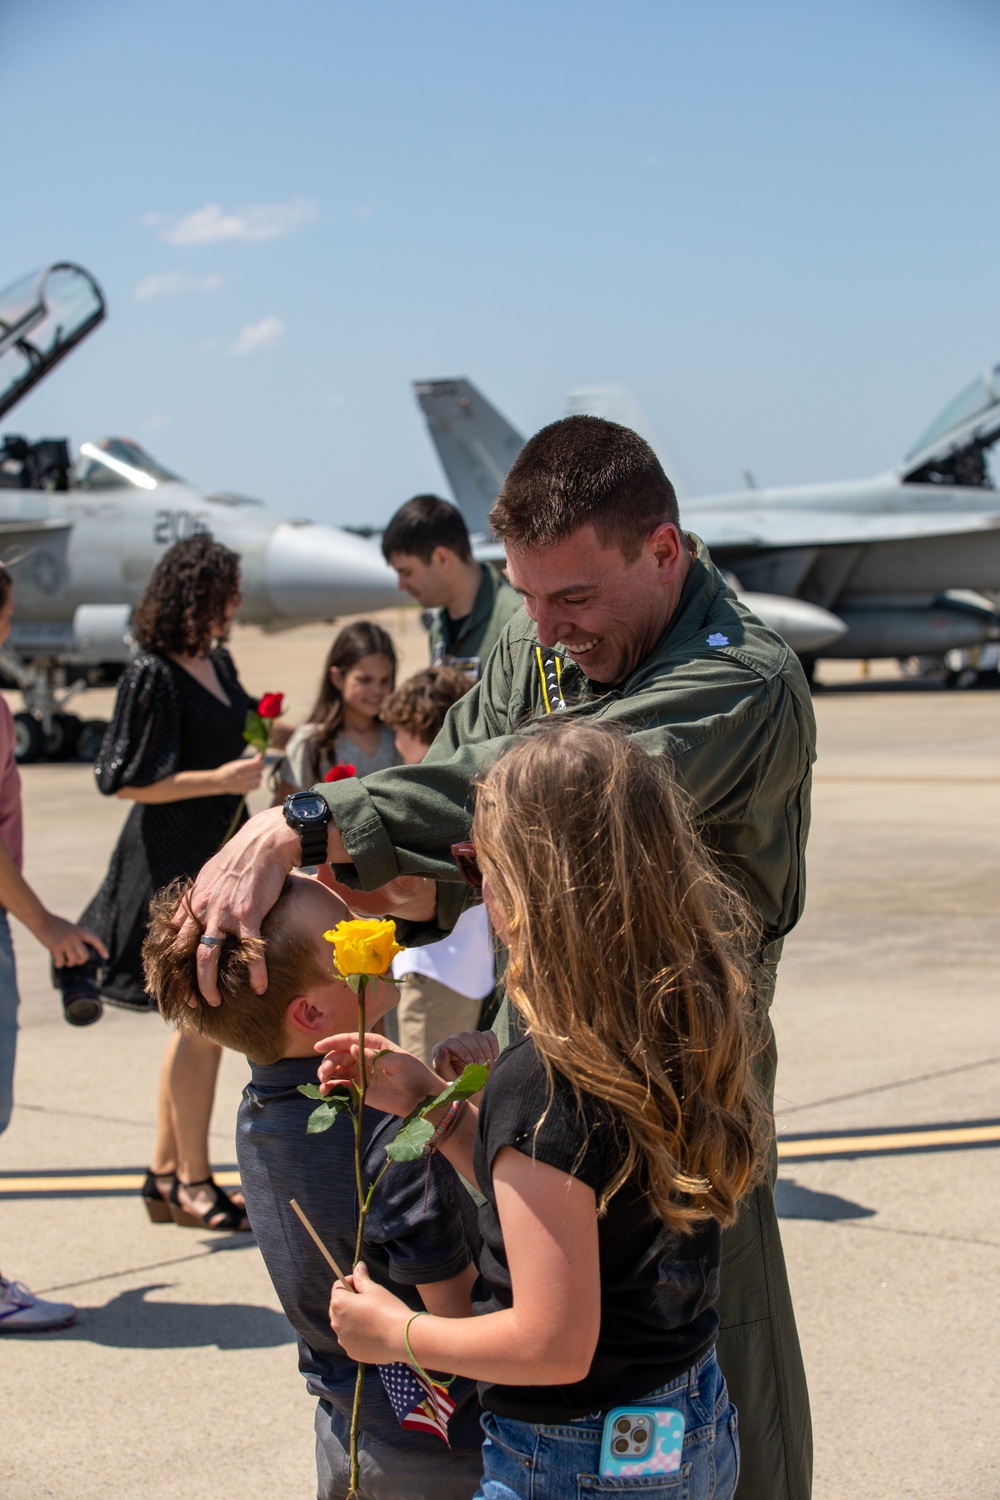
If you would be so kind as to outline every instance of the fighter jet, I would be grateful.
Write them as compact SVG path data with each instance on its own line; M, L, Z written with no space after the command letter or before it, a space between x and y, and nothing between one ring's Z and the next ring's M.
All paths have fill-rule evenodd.
M928 428L896 469L872 479L845 483L744 491L681 501L683 522L701 537L749 606L783 635L811 671L817 658L942 657L949 650L974 646L1000 637L1000 611L987 595L1000 588L1000 498L992 486L985 455L1000 436L1000 369L998 365L964 390ZM414 382L414 389L456 499L473 530L485 533L487 511L524 439L465 378ZM620 388L598 388L570 395L569 410L622 419Z
M15 581L15 622L0 669L23 690L26 710L15 716L19 760L73 755L85 760L95 754L105 725L65 713L67 702L106 664L127 662L132 646L128 631L131 612L163 551L179 539L205 530L240 554L243 600L238 618L270 630L384 608L396 601L396 577L370 542L338 528L278 515L260 501L233 493L210 493L186 483L126 437L82 443L75 464L64 439L34 442L8 435L0 448L0 553ZM94 278L79 266L58 263L0 292L0 417L105 317L105 300Z

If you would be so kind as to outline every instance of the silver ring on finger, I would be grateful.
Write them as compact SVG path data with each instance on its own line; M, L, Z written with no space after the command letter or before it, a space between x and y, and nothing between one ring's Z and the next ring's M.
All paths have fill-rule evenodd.
M223 936L213 936L205 934L198 939L198 945L207 947L213 949L222 945L225 940Z

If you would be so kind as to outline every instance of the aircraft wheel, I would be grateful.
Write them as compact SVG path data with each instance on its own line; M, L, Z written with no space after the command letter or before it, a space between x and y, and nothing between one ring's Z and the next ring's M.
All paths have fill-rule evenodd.
M107 721L99 719L89 719L81 722L78 733L75 750L75 757L78 761L86 763L93 763L97 756L105 733L108 727Z
M43 744L45 757L52 760L67 760L73 758L81 727L81 721L77 716L69 714L55 714L53 718L50 733L43 732Z
M22 711L14 715L14 752L16 761L20 764L27 764L37 761L44 752L44 734L41 722L30 712Z

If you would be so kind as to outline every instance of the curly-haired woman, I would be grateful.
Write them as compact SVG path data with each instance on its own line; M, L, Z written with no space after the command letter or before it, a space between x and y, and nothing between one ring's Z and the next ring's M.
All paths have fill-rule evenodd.
M133 631L141 651L121 678L114 714L94 767L99 791L134 803L113 853L106 878L80 921L104 940L111 956L94 990L89 1021L99 1018L102 998L122 1007L145 1011L156 1008L144 987L141 953L151 895L174 878L194 875L223 842L242 796L260 786L263 756L244 756L243 730L248 709L255 705L238 680L231 657L222 644L240 599L239 557L204 532L177 543L163 555L133 616ZM143 1195L151 1219L223 1230L247 1229L245 1213L213 1180L208 1155L208 1132L221 1049L192 1030L172 1035L161 1067L156 1141ZM58 976L65 995L71 985L79 1001L82 975L62 970Z

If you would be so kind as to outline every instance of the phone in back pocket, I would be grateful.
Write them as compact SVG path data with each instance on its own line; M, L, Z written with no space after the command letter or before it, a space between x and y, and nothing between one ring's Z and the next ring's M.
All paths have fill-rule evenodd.
M684 1432L684 1419L678 1411L671 1409L616 1407L607 1413L604 1423L600 1460L601 1477L640 1477L671 1474L680 1470Z

